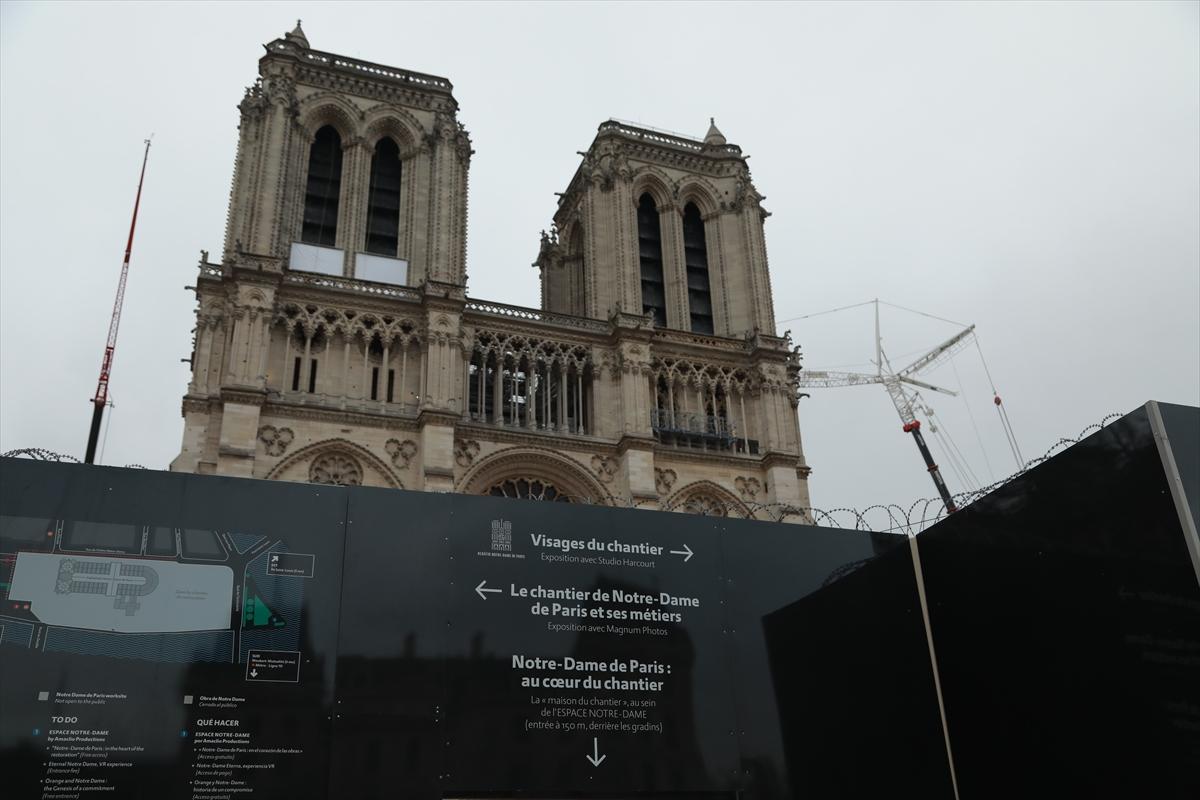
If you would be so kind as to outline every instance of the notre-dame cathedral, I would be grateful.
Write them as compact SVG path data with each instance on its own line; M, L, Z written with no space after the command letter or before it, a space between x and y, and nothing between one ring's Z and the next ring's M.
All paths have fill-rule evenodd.
M776 335L764 231L765 212L743 155L713 124L702 141L618 122L604 121L562 195L549 233L542 233L535 264L541 272L540 310L468 297L466 287L468 171L473 150L447 79L313 50L299 27L265 46L257 80L241 100L239 135L223 252L218 264L203 255L195 288L198 304L191 379L181 406L186 428L172 470L259 478L620 505L798 521L806 517L809 497L797 415L799 350Z

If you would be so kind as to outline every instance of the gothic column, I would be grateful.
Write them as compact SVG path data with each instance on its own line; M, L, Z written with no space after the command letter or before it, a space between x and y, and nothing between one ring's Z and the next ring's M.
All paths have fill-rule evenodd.
M353 274L355 263L354 254L363 249L365 241L366 209L369 189L369 175L372 154L362 138L356 136L343 143L342 183L339 204L337 246L344 250L344 274L348 276Z
M257 360L257 352L256 341L258 337L261 312L258 308L251 308L247 315L242 336L242 346L239 356L238 373L237 382L245 386L249 386L253 383L252 366Z
M465 337L461 342L460 350L461 382L461 391L457 393L462 401L459 415L465 420L470 420L470 409L472 404L471 391L470 370L473 360L473 347Z
M608 316L611 306L601 306L596 299L601 286L605 285L604 275L612 274L617 276L622 290L621 294L628 299L627 311L640 314L641 308L636 298L640 296L640 259L638 253L638 240L636 200L632 195L632 186L626 170L623 174L618 172L612 192L612 242L613 254L610 274L592 268L587 291L589 316L602 318ZM598 286L596 275L602 276Z
M259 354L258 354L256 375L254 377L254 384L260 389L266 390L267 384L268 360L271 342L271 319L272 315L270 310L264 309L260 317L258 343Z
M411 216L411 231L407 234L409 267L409 284L416 286L431 276L428 257L431 214L430 203L433 195L432 184L433 150L430 144L431 139L422 143L412 156L403 162L402 182L411 182L410 190L414 201Z
M317 393L325 395L335 395L334 384L330 374L331 360L329 355L334 333L333 329L325 329L325 344L319 364L317 375L316 387Z
M208 317L198 315L197 319L195 352L193 358L192 379L188 388L188 394L200 393L207 394L208 361L215 332L214 330L215 320Z
M559 390L557 407L557 430L564 432L568 430L567 421L567 365L565 361L560 361L558 365L559 367Z
M728 305L730 278L727 272L723 247L723 238L721 234L721 220L723 215L720 211L702 215L704 225L706 253L714 329L715 334L721 336L736 336L739 332L735 332L730 324L730 315L728 311Z
M504 367L503 356L503 351L499 349L496 352L496 364L493 376L493 422L498 425L503 424L503 371Z
M690 330L690 314L687 291L687 281L682 221L682 211L673 203L666 203L659 211L659 221L662 244L663 269L666 294L667 314L666 326L685 331Z
M285 320L283 324L283 330L285 339L285 343L280 379L278 382L278 388L283 391L292 389L290 380L293 368L292 363L291 349L294 332L292 323Z
M428 390L428 372L430 361L430 355L433 345L431 337L428 333L418 343L418 365L419 373L417 399L417 408L418 414L429 405Z
M379 395L380 411L384 410L389 399L388 394L389 374L391 370L391 360L390 356L391 340L389 333L388 337L383 339L383 352L380 376L380 388Z
M469 139L453 115L439 113L434 124L430 186L429 217L426 278L462 286L465 282L466 179L471 150Z
M402 413L407 413L409 398L407 376L408 355L411 342L410 338L406 337L401 340L402 349L401 352L401 363L397 397L400 404Z
M247 311L243 308L235 306L229 309L228 317L231 321L231 334L228 346L224 355L223 376L222 383L235 383L239 380L240 372L240 356L242 349L242 342L245 336Z
M534 376L536 374L536 363L533 359L533 356L528 356L528 362L526 368L526 419L524 419L524 427L531 428L536 427L535 423L538 418L538 410L536 410L535 405L538 401L538 387L534 386Z
M747 259L748 286L753 303L752 318L760 330L774 332L775 328L773 307L765 243L762 211L756 206L748 205L743 208L740 216L745 244L745 252Z
M264 78L262 88L265 103L261 110L262 117L258 140L259 146L252 164L245 164L253 170L247 188L249 192L247 200L251 207L249 230L244 231L243 248L257 254L278 255L276 251L287 183L284 179L287 171L287 146L292 122L291 107L294 97L292 78L287 70L281 70Z

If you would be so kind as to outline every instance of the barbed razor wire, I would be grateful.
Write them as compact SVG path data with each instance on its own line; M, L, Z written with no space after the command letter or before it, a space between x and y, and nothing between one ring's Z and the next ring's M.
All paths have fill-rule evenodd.
M814 526L902 535L915 535L948 515L941 498L920 498L906 508L895 503L869 505L862 509L843 507L825 509L778 502L759 502L751 499L729 502L706 494L702 504L688 498L668 504L652 499L598 498L561 494L561 499L586 505L606 505L637 509L651 509L723 517L741 517L760 520L806 524ZM1074 437L1061 437L1041 455L1024 463L1022 467L1005 478L952 496L957 508L962 509L1018 478L1064 449L1105 428L1110 422L1123 417L1126 413L1109 413L1098 422L1087 426ZM82 463L78 458L42 448L22 448L0 453L0 457L25 458L42 461ZM127 464L126 468L149 469L141 464Z

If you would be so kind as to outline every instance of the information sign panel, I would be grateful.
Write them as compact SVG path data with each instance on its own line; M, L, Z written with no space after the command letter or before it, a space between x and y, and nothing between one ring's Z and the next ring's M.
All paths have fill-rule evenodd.
M230 798L322 796L327 779L345 504L344 493L319 487L4 460L0 486L0 742L6 798L106 797L205 800ZM287 569L269 568L278 556Z
M447 670L450 683L447 732L452 743L451 786L464 793L492 785L511 770L510 754L524 752L530 789L549 791L568 785L587 785L597 791L691 791L734 790L738 765L737 745L729 733L735 726L718 524L711 518L650 514L555 503L544 509L494 500L462 510L459 536L450 542L457 577L450 605L449 650L464 655ZM503 735L513 746L497 750L496 736ZM537 763L553 764L552 769L536 770Z
M0 465L0 748L6 789L21 797L108 796L197 800L256 798L440 798L508 794L536 797L700 794L765 800L805 797L851 770L862 792L897 791L944 798L948 773L907 541L904 537L595 506L245 480L7 460ZM862 680L863 664L904 663L889 681ZM831 709L853 709L857 733ZM855 744L873 741L869 770ZM905 748L884 747L888 736L906 742Z

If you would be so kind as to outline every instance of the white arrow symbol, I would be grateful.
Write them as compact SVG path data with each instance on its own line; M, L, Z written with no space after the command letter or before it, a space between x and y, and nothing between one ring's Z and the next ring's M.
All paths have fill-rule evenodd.
M694 554L685 542L683 546L683 550L676 550L668 551L672 554L676 554L685 556L683 560L686 564Z
M497 593L502 592L502 589L496 588L484 588L486 583L486 579L481 581L479 585L474 589L482 599L486 600L486 593Z
M252 669L250 673L251 677L257 677L258 674L256 669Z
M594 751L594 755L587 755L586 758L591 762L594 767L598 767L606 758L608 756L599 754L598 749L598 740L595 736L593 739Z

